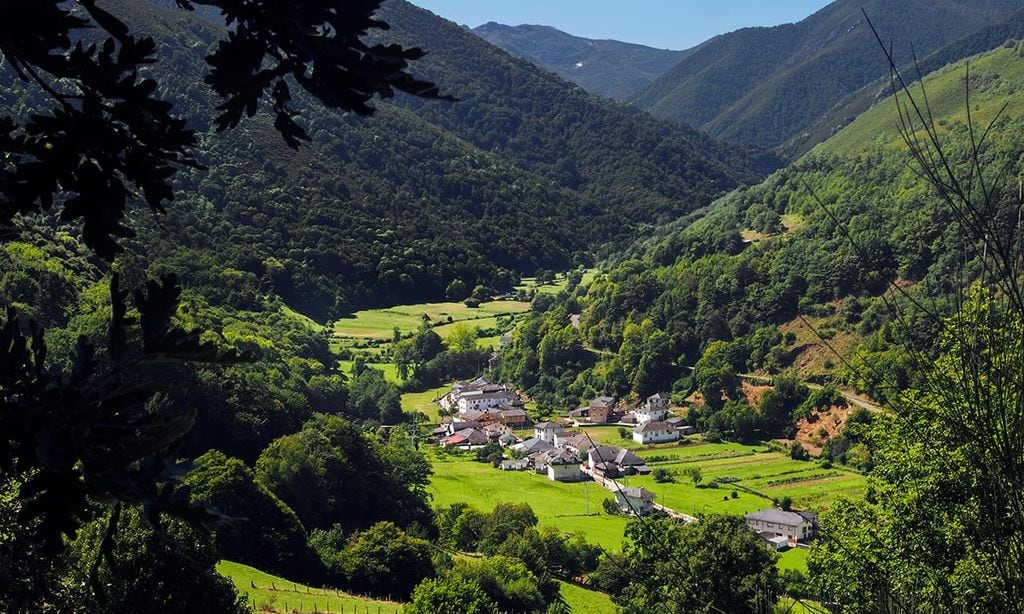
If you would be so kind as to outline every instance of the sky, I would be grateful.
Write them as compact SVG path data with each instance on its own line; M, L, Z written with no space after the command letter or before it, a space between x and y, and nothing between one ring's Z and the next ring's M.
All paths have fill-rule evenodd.
M696 45L713 36L749 26L768 26L799 21L826 5L830 0L643 0L636 2L625 2L621 0L410 0L416 4L452 21L474 27L490 21L511 25L530 24L549 25L574 35L594 39L611 39L669 49L685 49Z

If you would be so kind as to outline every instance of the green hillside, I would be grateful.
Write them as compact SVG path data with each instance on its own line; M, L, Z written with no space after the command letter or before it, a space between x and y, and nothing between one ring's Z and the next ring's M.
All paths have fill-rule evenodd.
M983 27L1002 21L1009 13L1022 7L1018 0L987 0L968 4L951 0L936 2L913 0L856 2L852 0L835 1L799 23L767 28L748 28L714 38L634 97L635 104L659 116L687 122L707 130L709 134L730 141L776 147L799 135L847 95L887 74L877 43L863 20L862 9L868 14L884 41L892 41L897 56L909 59L911 43L920 57Z
M1005 117L1014 118L1024 116L1024 98L1020 95L1024 88L1024 48L1018 43L1011 42L995 50L946 66L925 76L923 83L932 116L943 135L968 121L968 109L965 100L965 82L969 69L970 111L972 120L980 125L988 125L1005 106ZM811 155L819 154L854 155L866 150L872 145L903 147L903 142L898 130L898 113L895 100L890 96L867 111L834 136L814 149ZM919 81L910 86L912 94L923 101Z

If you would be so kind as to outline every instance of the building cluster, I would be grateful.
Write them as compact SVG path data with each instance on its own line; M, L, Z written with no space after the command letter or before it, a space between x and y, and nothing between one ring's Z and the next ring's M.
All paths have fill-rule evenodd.
M763 539L771 549L782 549L812 540L816 536L818 527L818 517L816 513L805 511L790 511L773 508L750 513L745 516L747 525Z
M448 393L438 400L438 404L453 415L444 419L433 434L439 444L445 447L475 448L493 442L506 446L519 441L512 431L531 427L531 423L524 408L523 399L517 392L501 384L494 384L482 377L475 380L456 383Z

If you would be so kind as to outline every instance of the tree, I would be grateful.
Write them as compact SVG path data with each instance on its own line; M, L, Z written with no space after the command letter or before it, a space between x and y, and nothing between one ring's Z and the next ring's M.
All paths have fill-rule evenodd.
M216 347L171 325L181 290L170 275L135 292L141 340L138 348L128 344L130 319L117 274L110 277L109 364L100 364L94 344L83 337L68 360L74 367L68 375L44 370L46 347L42 330L9 311L0 331L0 434L0 469L17 475L20 522L35 529L50 554L63 549L63 536L71 536L96 507L95 501L114 502L109 526L115 530L120 501L142 503L148 521L165 511L198 522L214 522L210 515L189 506L172 479L177 469L169 458L195 419L190 409L158 407L150 402L159 386L152 364L158 361L228 360ZM0 172L0 223L9 228L16 216L58 210L65 220L80 221L83 242L107 263L124 248L118 240L134 234L125 221L138 193L152 212L162 213L174 196L170 181L179 167L201 168L191 151L198 141L183 119L172 116L170 104L154 96L158 84L138 70L156 59L153 39L135 37L120 19L88 0L70 6L56 0L9 2L0 7L0 53L18 76L54 105L49 114L38 108L26 122L0 116L0 150L5 152L5 166ZM253 116L264 96L270 95L275 127L291 148L308 138L290 104L289 78L326 106L368 115L372 96L391 96L396 90L427 98L440 98L437 88L406 73L408 62L424 55L420 50L363 42L370 31L387 26L373 17L381 2L373 0L342 5L321 0L306 0L261 11L227 0L178 0L178 6L191 10L196 4L215 8L232 30L208 58L211 70L205 81L225 100L215 121L219 131L237 125L245 114ZM104 532L98 548L109 551L114 530ZM203 606L218 607L211 598Z
M401 406L401 393L395 385L387 381L382 371L372 368L366 368L352 379L350 390L350 398L349 405L355 417L378 421L383 424L393 425L401 421L403 417Z
M629 561L632 579L622 591L620 600L628 611L647 612L757 612L760 604L773 604L777 598L779 587L774 555L765 548L757 535L750 531L742 518L709 515L697 522L682 526L671 520L650 520L630 523L627 527L628 542L624 553Z
M359 594L369 594L381 597L392 597L402 600L407 599L419 583L434 576L433 546L425 540L412 537L390 522L380 522L365 531L355 533L348 540L345 548L341 555L341 569L346 587Z
M307 546L307 537L305 529L294 512L262 485L256 483L253 472L239 460L230 458L217 451L211 451L196 459L195 467L184 480L190 490L191 500L229 515L233 519L229 527L217 533L215 540L223 557L273 573L295 578L314 578L320 569L316 558Z
M146 522L143 512L137 508L115 509L111 520L100 519L85 526L72 548L73 555L78 561L79 581L88 580L90 565L95 560L96 586L101 586L97 593L98 601L93 602L88 595L82 599L90 610L106 613L159 611L171 614L188 614L196 611L197 603L206 611L243 614L249 611L245 598L238 595L230 580L216 573L214 567L220 557L210 535L196 530L178 521L153 526ZM99 546L104 542L110 521L117 528L117 538L112 548L105 551ZM94 558L98 551L101 559Z
M498 614L498 608L496 604L478 584L453 575L446 575L437 579L426 580L418 585L412 594L411 603L403 610L410 614Z

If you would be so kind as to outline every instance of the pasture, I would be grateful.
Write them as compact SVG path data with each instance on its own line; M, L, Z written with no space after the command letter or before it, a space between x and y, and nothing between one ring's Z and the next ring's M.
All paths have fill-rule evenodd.
M490 511L498 503L528 503L539 518L541 526L553 526L564 532L584 535L588 541L610 550L620 550L627 518L606 515L601 502L612 494L592 482L570 484L549 481L546 475L538 475L532 472L506 472L493 468L490 464L474 462L467 457L440 458L438 454L432 460L434 473L428 488L436 507L445 507L458 502L466 502L483 511Z
M309 587L263 572L251 567L225 560L217 564L216 569L218 573L232 581L239 593L247 597L250 605L254 611L288 613L294 612L368 612L384 614L394 614L401 611L402 607L401 603L365 598L330 589Z
M471 308L462 303L425 303L359 311L348 317L337 320L334 325L334 333L337 338L359 341L387 341L391 339L396 326L402 334L415 333L426 317L431 324L440 328L439 332L442 336L446 325L462 322L479 325L483 328L496 325L497 316L519 314L529 311L529 303L514 301L493 301L481 304L478 308Z

